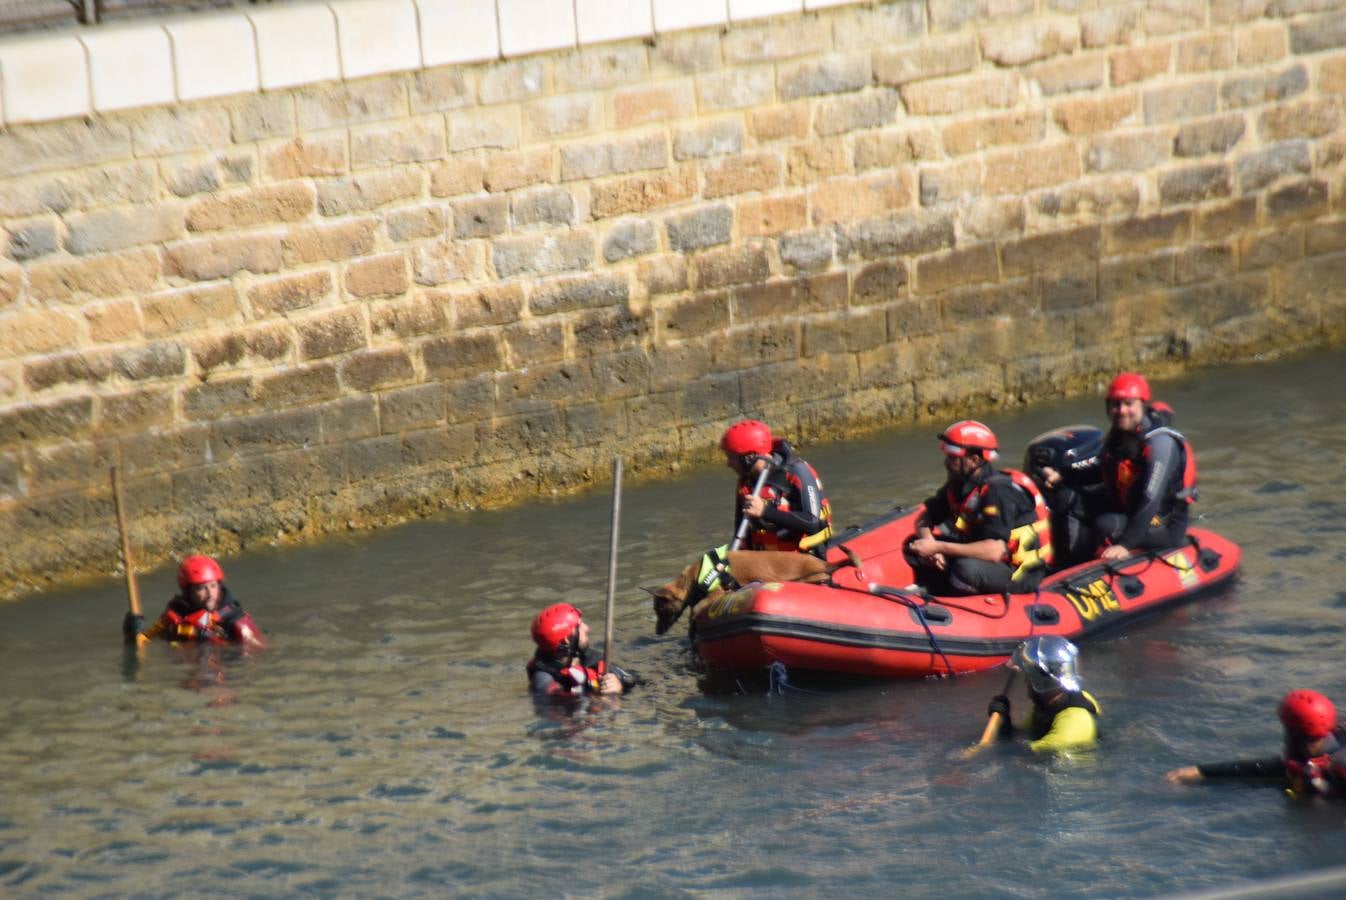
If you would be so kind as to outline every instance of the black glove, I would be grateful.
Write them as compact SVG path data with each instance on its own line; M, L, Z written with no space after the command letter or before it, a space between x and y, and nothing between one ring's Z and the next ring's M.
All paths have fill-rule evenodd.
M998 714L1007 722L1010 717L1010 700L1006 695L1001 694L993 697L990 701L987 708L987 714L988 718L994 714Z
M123 635L129 640L134 640L144 626L144 619L143 615L128 611L123 621Z
M615 665L611 665L609 670L618 677L622 684L624 693L630 691L633 687L647 683L644 679Z

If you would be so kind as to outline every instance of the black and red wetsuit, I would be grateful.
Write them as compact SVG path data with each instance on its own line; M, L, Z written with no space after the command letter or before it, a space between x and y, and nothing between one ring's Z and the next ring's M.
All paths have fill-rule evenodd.
M1288 749L1285 756L1197 765L1197 769L1204 779L1268 781L1285 786L1293 795L1305 797L1318 796L1346 798L1346 727L1336 729L1327 739L1323 752L1313 757Z
M526 665L531 691L538 696L565 698L598 693L605 668L601 660L590 666L586 653L571 659L568 663L544 656L538 650Z
M242 640L242 629L247 627L259 641L262 635L249 614L245 612L223 583L220 599L214 611L197 607L182 594L172 597L162 615L142 634L148 638L162 638L178 642L190 641L220 643Z
M796 455L788 442L777 438L772 447L772 468L760 493L767 501L763 515L751 523L748 539L748 548L754 550L806 551L822 556L822 544L831 536L831 510L819 477L811 465ZM735 497L735 534L743 518L741 502L750 495L756 478L752 476L745 480L740 480Z
M1185 438L1171 427L1172 415L1166 407L1150 407L1137 433L1123 433L1113 430L1107 435L1100 461L1107 510L1094 521L1100 536L1128 549L1160 549L1179 546L1185 538L1189 515L1188 506L1196 500L1196 466L1194 453Z

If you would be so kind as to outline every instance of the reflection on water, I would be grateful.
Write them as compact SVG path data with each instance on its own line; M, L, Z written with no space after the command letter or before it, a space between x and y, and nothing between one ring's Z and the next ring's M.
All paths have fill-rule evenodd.
M1346 809L1296 807L1271 789L1170 788L1160 775L1178 763L1276 751L1275 699L1290 685L1313 685L1346 702L1340 650L1346 626L1346 501L1337 496L1346 473L1346 356L1340 354L1203 373L1159 387L1201 455L1204 524L1243 543L1243 579L1223 596L1142 623L1084 647L1084 674L1105 709L1103 747L1072 759L1040 760L1001 745L965 762L957 754L981 732L986 699L1003 685L1000 672L948 683L799 683L780 695L705 691L683 636L654 637L648 599L635 588L665 580L701 549L728 537L732 476L716 467L625 489L615 661L651 680L631 695L565 710L535 707L526 694L527 626L537 608L562 596L580 604L601 632L609 508L607 493L503 512L458 515L308 548L283 548L226 561L231 586L273 642L265 654L155 647L128 661L119 640L124 595L117 583L0 605L0 768L0 894L164 895L196 891L257 895L472 895L892 892L922 896L1142 896L1341 863ZM803 448L824 478L842 526L925 495L942 474L929 425L855 442ZM1006 447L1023 447L1034 434L1069 421L1102 422L1097 401L1078 401L992 419ZM173 588L168 570L143 579L145 596L167 599Z

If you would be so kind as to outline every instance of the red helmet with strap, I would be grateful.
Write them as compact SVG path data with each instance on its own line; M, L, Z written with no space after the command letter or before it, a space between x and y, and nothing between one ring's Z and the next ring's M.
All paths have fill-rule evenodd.
M180 589L186 589L191 586L212 581L224 581L224 574L222 569L215 559L201 555L193 555L182 560L177 571L177 582Z
M1278 714L1283 725L1291 734L1311 740L1316 740L1326 736L1334 730L1337 720L1335 707L1327 697L1315 691L1301 689L1292 691L1286 694L1279 704Z
M976 420L963 420L953 424L938 436L946 455L958 457L965 456L970 451L979 451L986 461L997 457L998 442L996 436L988 426Z
M580 622L582 614L578 608L568 603L556 603L542 610L535 618L531 627L532 638L539 648L550 654L557 654L566 643L570 641Z
M1151 398L1151 392L1147 381L1142 375L1132 372L1122 372L1115 377L1110 384L1106 396L1106 400L1115 400L1138 399L1145 402L1149 402Z
M766 456L770 455L773 442L773 437L769 427L762 421L749 419L733 424L723 434L720 444L721 450L741 456L749 455Z

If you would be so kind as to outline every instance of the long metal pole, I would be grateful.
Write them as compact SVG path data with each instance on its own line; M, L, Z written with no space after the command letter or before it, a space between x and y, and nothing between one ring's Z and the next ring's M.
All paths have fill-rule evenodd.
M604 670L607 671L610 649L613 643L614 624L615 588L618 560L619 528L621 504L622 471L623 467L621 457L615 457L613 464L613 488L610 539L603 654Z

